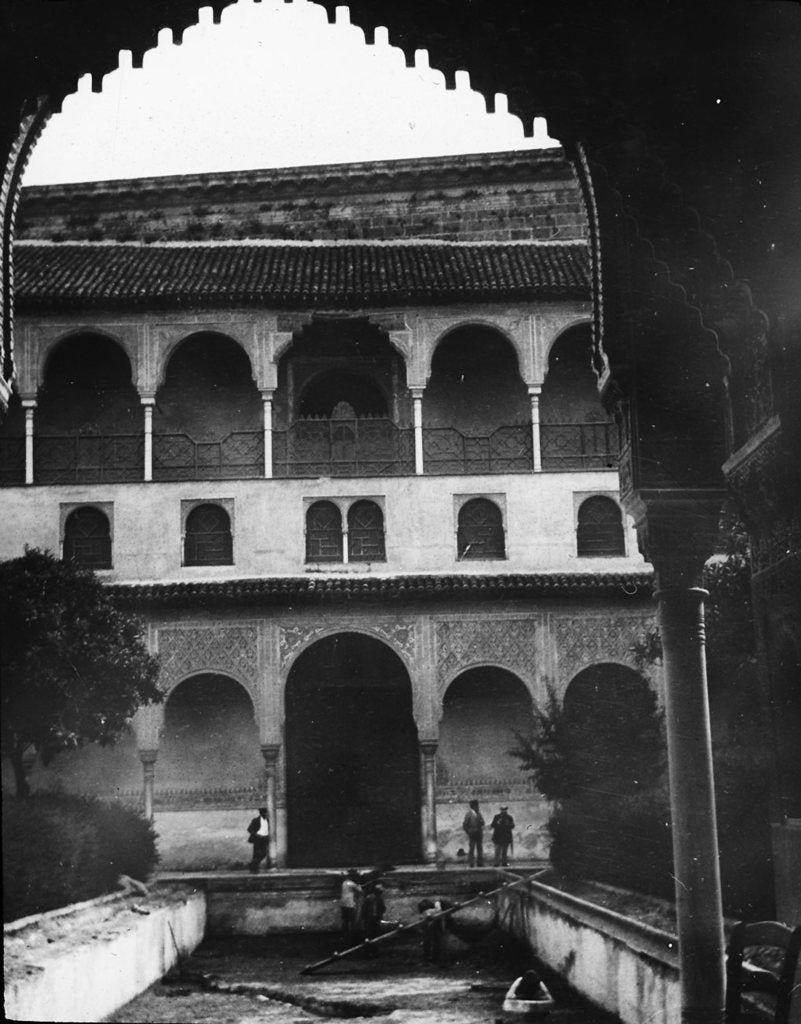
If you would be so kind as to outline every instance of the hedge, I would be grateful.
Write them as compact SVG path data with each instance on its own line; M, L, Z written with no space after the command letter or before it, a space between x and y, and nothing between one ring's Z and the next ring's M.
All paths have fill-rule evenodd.
M4 796L2 815L3 851L3 920L9 921L94 897L117 889L117 876L124 874L145 881L157 862L156 836L150 823L138 812L115 803L58 793L37 793L25 800Z

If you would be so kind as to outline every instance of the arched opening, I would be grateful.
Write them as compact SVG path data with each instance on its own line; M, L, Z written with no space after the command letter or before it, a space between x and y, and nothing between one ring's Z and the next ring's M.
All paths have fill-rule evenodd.
M188 566L233 564L233 542L230 517L225 509L214 503L205 503L192 508L186 519L184 538L184 564Z
M275 430L273 436L274 469L277 476L310 475L390 475L414 470L410 401L404 362L381 330L364 319L315 319L295 335L292 345L280 360L274 404Z
M167 365L164 382L157 392L153 421L153 476L157 480L216 479L260 476L263 472L263 410L261 398L253 380L249 357L231 337L204 331L185 339L173 352Z
M581 557L606 556L625 556L625 543L621 509L613 499L603 496L593 496L583 501L578 511L577 536L577 554Z
M466 502L459 510L457 536L457 559L505 559L505 539L502 512L494 502L484 498L475 498Z
M519 778L518 762L508 753L515 743L515 733L531 715L531 699L525 684L510 671L495 667L481 667L467 670L451 683L444 696L440 726L437 765L438 782L442 785L466 786L466 796L475 786L500 785Z
M542 460L544 469L615 468L618 450L617 428L603 408L598 391L598 383L592 364L592 338L590 324L580 324L566 330L554 343L549 354L548 373L543 386L540 402Z
M464 473L530 470L532 466L530 411L527 388L520 375L517 354L509 341L497 331L483 326L474 325L456 328L440 342L433 356L430 380L423 397L424 455L426 465L436 472Z
M343 562L343 541L342 518L340 510L332 501L317 501L309 507L306 514L306 562Z
M386 862L417 862L421 856L419 757L409 676L399 657L379 640L345 632L319 641L302 653L290 671L286 692L287 826L289 863L298 868Z
M63 558L93 570L111 569L112 565L112 551L110 525L108 518L101 510L90 506L83 506L70 512L64 524Z
M123 481L142 480L142 417L140 401L132 380L131 364L127 355L118 343L101 335L86 333L67 338L56 347L47 360L35 415L34 459L35 479L40 483Z
M220 674L204 673L190 677L174 688L166 701L164 724L156 774L156 795L163 802L175 804L174 791L183 791L179 803L190 805L205 791L231 791L231 803L236 803L236 794L244 790L254 790L254 796L246 806L262 796L264 768L252 701L243 687L231 678Z
M351 562L357 561L368 562L385 560L384 517L381 509L374 501L362 500L354 503L348 510L348 557Z

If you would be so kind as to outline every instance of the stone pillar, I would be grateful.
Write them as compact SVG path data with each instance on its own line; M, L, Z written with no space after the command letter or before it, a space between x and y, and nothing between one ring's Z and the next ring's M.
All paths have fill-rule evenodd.
M704 562L712 551L717 523L717 504L712 515L699 506L685 508L683 515L648 511L644 535L646 553L658 572L656 596L663 651L667 734L682 1007L682 1020L688 1024L720 1024L724 1019L725 984L723 927L705 652L704 600L708 593L700 587Z
M532 440L533 468L533 472L540 472L542 468L540 428L540 416L539 399L541 392L541 386L529 386L528 391L530 399Z
M25 414L25 484L29 485L34 483L34 414L37 404L36 399L23 399L22 404Z
M422 406L423 388L412 388L413 406L414 437L415 443L415 474L422 475L424 471L423 448L423 435Z
M263 414L264 454L264 477L268 479L272 478L273 474L273 390L262 390Z
M261 750L265 765L265 804L267 808L270 825L269 848L269 864L275 868L277 861L278 840L277 789L278 760L280 753L280 746L276 744L261 744Z
M153 457L153 409L155 402L155 398L141 398L144 414L144 481L148 482L152 481Z
M421 757L423 789L421 810L423 841L423 856L426 863L435 863L437 854L436 791L436 755L438 745L437 741L420 741L420 753Z
M143 766L143 779L144 813L145 817L148 821L152 821L154 816L154 794L155 766L158 754L158 749L140 749L138 753Z

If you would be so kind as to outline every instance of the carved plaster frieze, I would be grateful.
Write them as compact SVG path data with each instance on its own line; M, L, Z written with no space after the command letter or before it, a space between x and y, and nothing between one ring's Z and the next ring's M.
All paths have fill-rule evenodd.
M494 618L468 619L463 618L436 622L435 631L437 678L440 698L456 675L471 667L490 665L512 671L530 684L533 678L537 653L536 647L540 625L538 620L530 616L525 618L500 617Z
M625 663L634 667L632 647L639 637L655 624L653 617L641 614L622 615L596 616L579 615L554 617L552 621L551 634L555 649L557 669L561 685L565 686L581 670L592 665L606 662Z
M211 623L206 625L166 626L158 628L157 632L160 667L160 685L167 691L189 676L201 673L214 672L232 676L248 688L255 702L259 678L259 628L257 623L220 624Z
M304 649L317 640L338 633L357 631L363 633L367 633L385 641L395 652L399 654L408 666L413 666L417 658L417 628L415 622L394 620L360 621L349 620L329 621L323 624L308 624L285 626L279 627L279 642L280 662L282 670Z

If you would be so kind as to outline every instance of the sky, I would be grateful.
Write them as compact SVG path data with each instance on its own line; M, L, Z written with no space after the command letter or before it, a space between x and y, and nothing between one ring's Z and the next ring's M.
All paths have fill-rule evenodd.
M121 51L119 69L103 79L102 93L92 94L88 75L49 123L33 153L23 183L28 185L176 174L533 148L558 144L548 138L544 120L535 119L533 138L524 138L522 121L506 112L505 96L496 99L496 114L487 114L484 98L470 89L468 72L457 72L457 89L446 91L442 74L428 67L427 52L418 51L414 68L406 68L404 54L388 42L386 30L378 29L375 46L365 45L363 32L348 22L346 9L340 8L337 23L331 26L322 7L308 1L241 0L224 11L219 25L213 25L210 8L200 8L199 23L185 31L181 45L174 45L170 29L161 31L158 46L145 55L142 69L132 69L129 51Z

